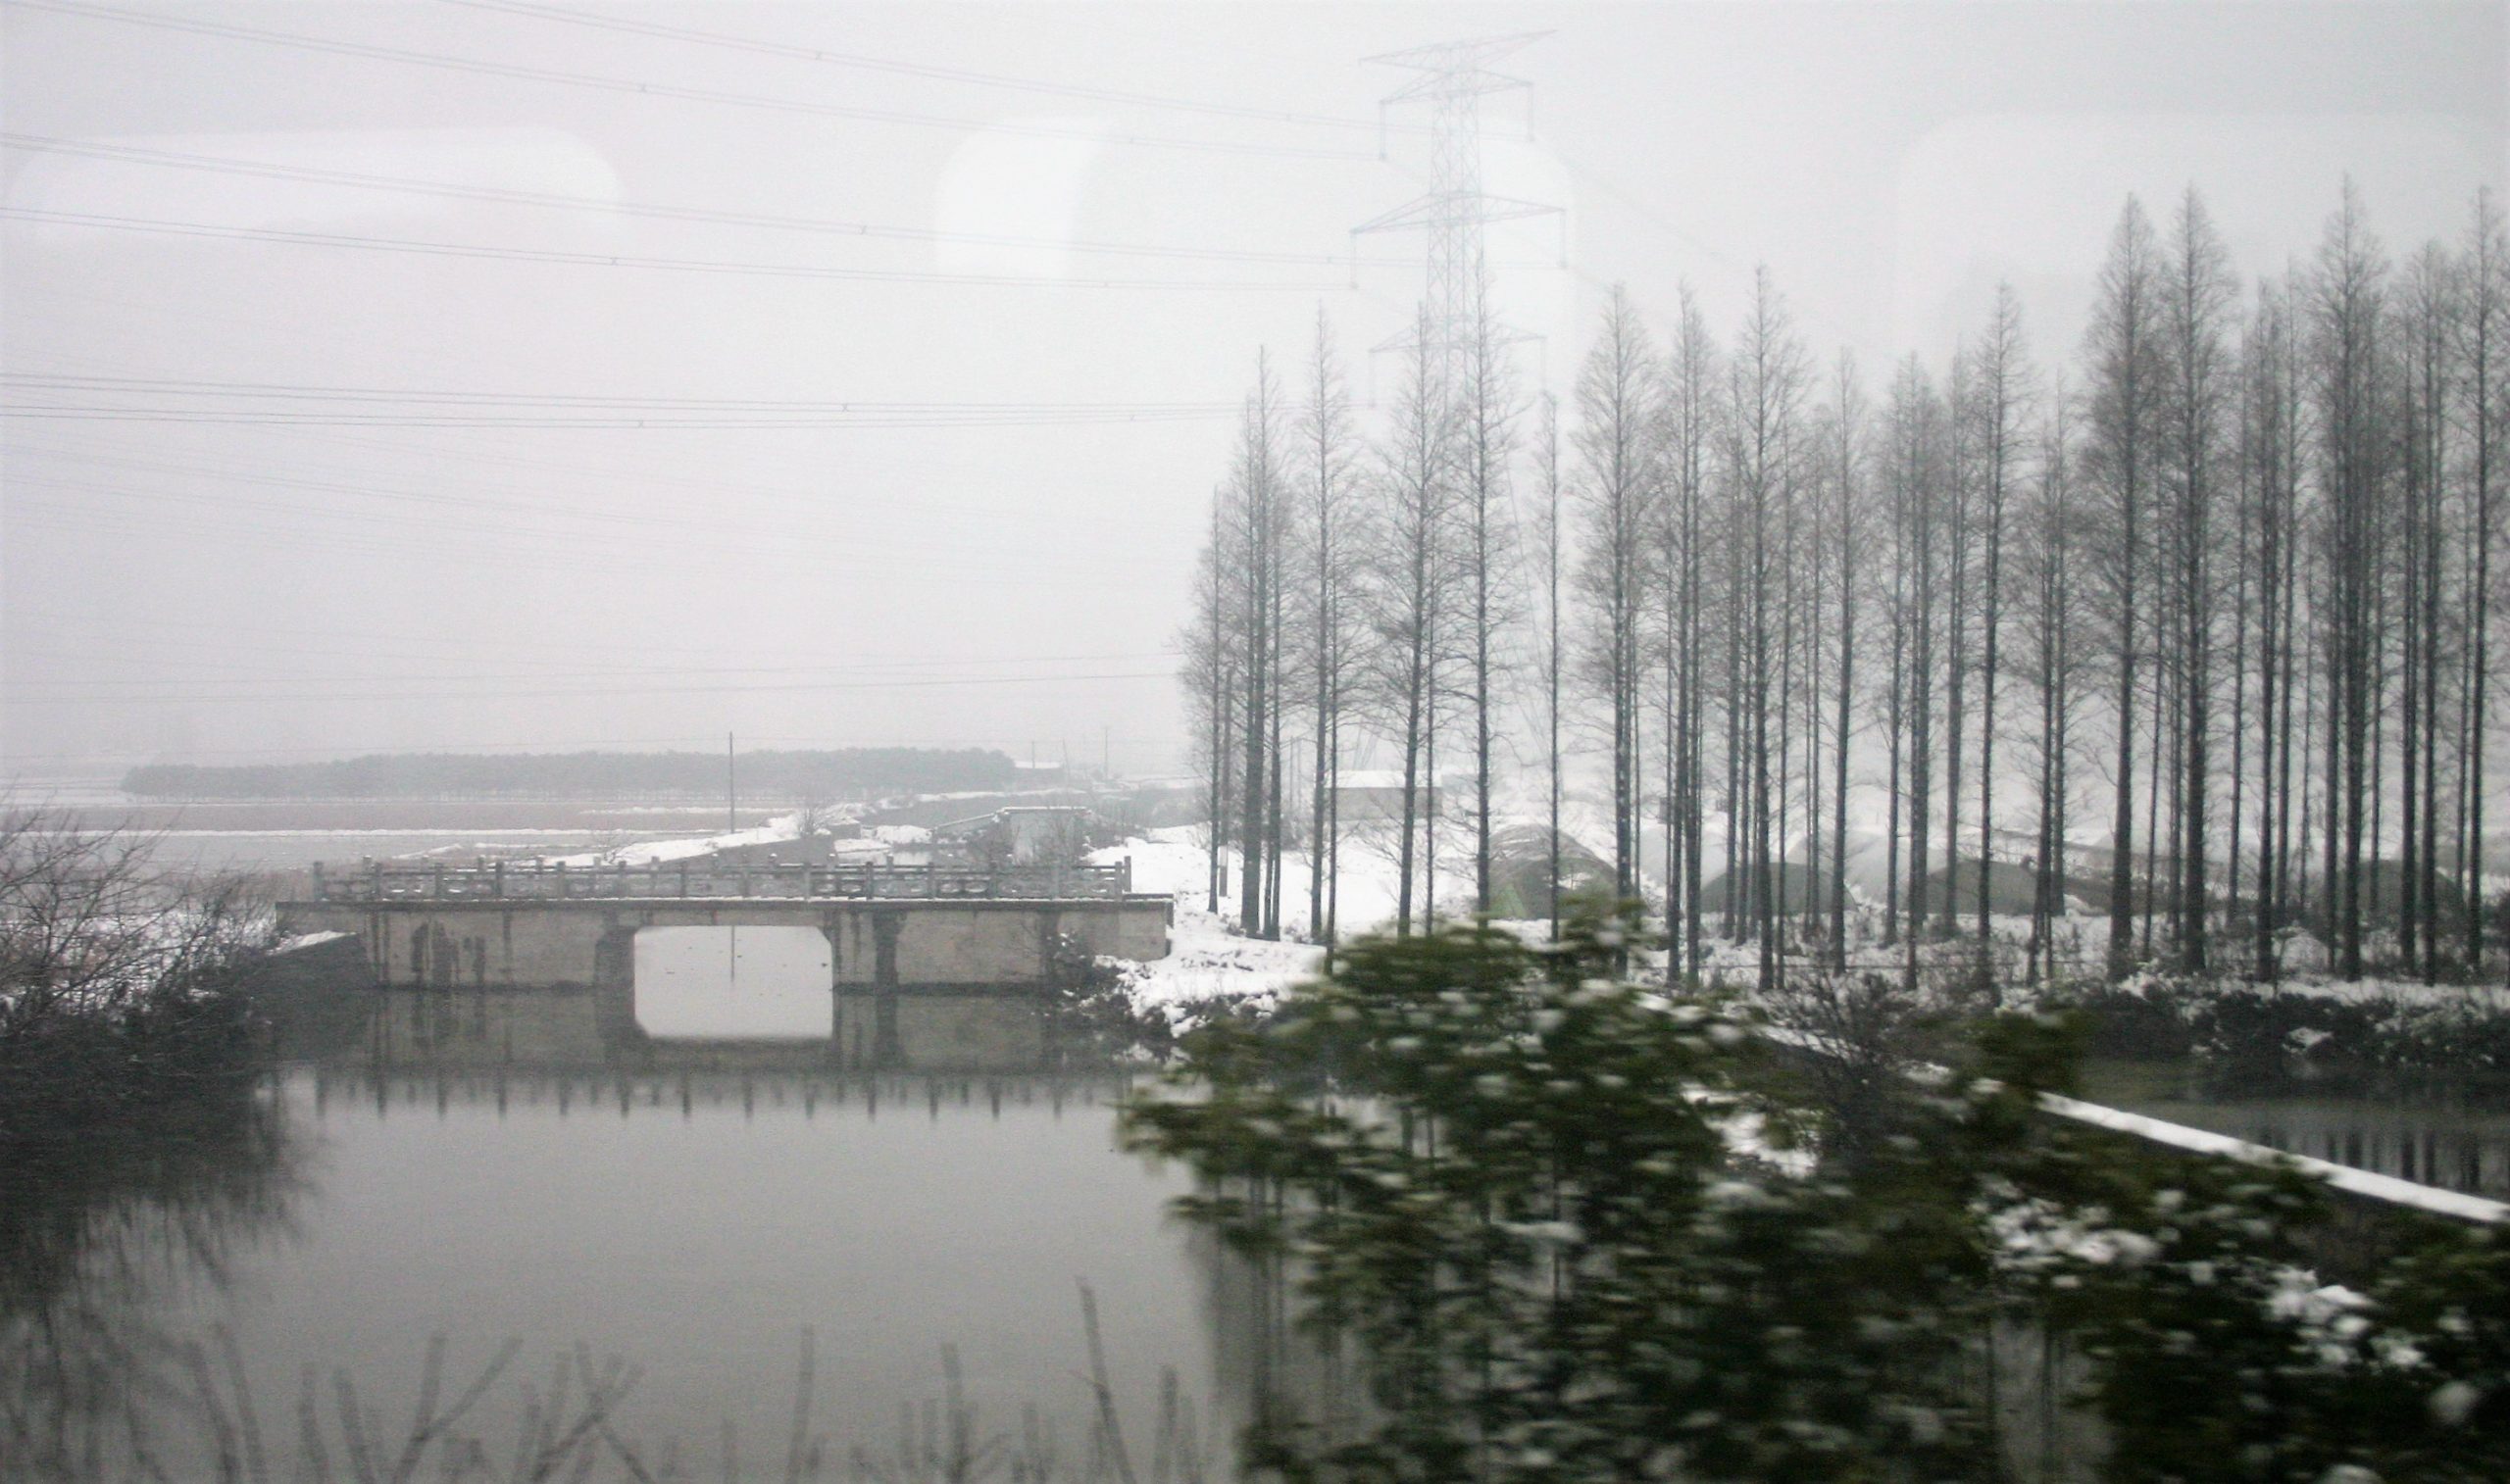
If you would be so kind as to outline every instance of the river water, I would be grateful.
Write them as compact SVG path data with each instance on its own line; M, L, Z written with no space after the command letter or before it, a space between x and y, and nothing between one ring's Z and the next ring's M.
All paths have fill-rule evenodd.
M2198 1071L2186 1066L2109 1063L2086 1068L2085 1094L2098 1102L2289 1153L2455 1191L2510 1201L2510 1109L2497 1094L2488 1099L2436 1088L2417 1099L2384 1099L2296 1090L2250 1096L2200 1093Z
M615 1425L650 1471L672 1459L699 1477L722 1475L728 1436L738 1477L783 1477L806 1330L813 1356L811 1431L839 1459L856 1446L896 1457L899 1406L941 1398L948 1346L984 1437L1022 1434L1028 1407L1069 1463L1087 1453L1095 1406L1080 1285L1094 1296L1112 1389L1135 1450L1152 1449L1167 1373L1208 1439L1233 1436L1245 1367L1226 1361L1243 1325L1229 1265L1165 1212L1186 1180L1117 1148L1113 1113L1128 1084L1116 1071L1031 1064L842 1076L827 1068L826 963L747 932L668 939L639 958L638 1014L652 1035L631 1058L605 1053L577 997L386 994L335 986L311 1015L307 991L276 1003L291 1059L263 1096L271 1139L207 1156L208 1170L168 1189L86 1193L79 1251L50 1282L0 1299L0 1420L26 1429L144 1426L149 1451L178 1479L213 1476L216 1431L182 1347L205 1346L223 1400L236 1393L217 1353L231 1336L253 1411L277 1456L292 1459L306 1374L334 1450L339 1376L396 1438L418 1398L430 1338L443 1337L449 1396L514 1339L521 1355L462 1424L500 1461L512 1454L529 1383L547 1393L553 1359L579 1343L643 1370ZM789 1008L817 991L817 1043ZM25 1453L0 1476L44 1476ZM1015 1022L1034 1008L1006 998L997 1009Z

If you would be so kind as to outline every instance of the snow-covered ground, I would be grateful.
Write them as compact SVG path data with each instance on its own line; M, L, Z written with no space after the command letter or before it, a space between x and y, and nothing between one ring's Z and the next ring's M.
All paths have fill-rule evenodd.
M801 814L777 816L761 826L723 834L633 843L605 850L546 859L548 864L577 866L640 866L697 858L727 848L786 842L800 838Z
M1302 942L1271 942L1238 936L1225 918L1206 911L1207 862L1198 827L1166 828L1092 854L1092 864L1114 864L1130 859L1134 891L1172 895L1177 904L1169 956L1149 964L1125 966L1127 989L1138 1012L1163 1014L1174 1026L1180 1024L1193 1007L1212 1002L1271 1003L1291 984L1314 975L1322 960L1322 949ZM1304 882L1305 862L1292 873L1284 861L1285 881ZM1305 898L1301 894L1294 915L1303 924Z
M296 952L348 938L351 934L336 929L298 934L281 939L272 945L269 951L274 956Z
M1224 890L1218 915L1207 910L1209 867L1200 825L1156 829L1091 856L1098 865L1131 859L1135 890L1171 895L1178 902L1171 953L1166 959L1128 969L1130 992L1139 1009L1164 1011L1174 1022L1189 1007L1216 1001L1263 1003L1318 971L1322 950L1304 941L1309 918L1309 860L1303 851L1284 852L1282 918L1285 941L1272 942L1241 936L1230 926L1235 898ZM1399 873L1391 849L1359 827L1342 844L1337 926L1344 940L1391 924L1396 914ZM2348 984L2304 970L2271 993L2410 1005L2443 1005L2510 1014L2510 990L2498 986L2426 985L2409 980L2374 978ZM1457 858L1465 847L1461 830L1442 847L1438 896L1441 914L1460 919L1471 913L1471 870ZM2060 924L2058 950L2082 971L2095 970L2106 920L2079 912ZM1757 949L1711 941L1704 965L1708 975L1740 983L1757 969ZM1991 930L2010 947L2027 935L2028 919L2001 914L1991 919ZM2324 961L2314 942L2289 944L2287 963L2300 969ZM1233 852L1223 853L1231 887L1236 881ZM1653 899L1661 884L1647 877L1642 886ZM1851 885L1851 896L1863 905L1864 892Z
M2497 1014L2510 1014L2510 990L2498 985L2426 984L2418 980L2370 976L2354 982L2312 973L2284 979L2281 984L2252 983L2244 979L2226 979L2222 987L2251 991L2264 996L2303 997L2356 1003L2469 1009ZM2123 981L2121 987L2139 994L2169 990L2170 982L2136 974Z
M1321 968L1324 951L1306 939L1310 916L1310 859L1304 851L1284 851L1281 915L1285 940L1276 942L1240 936L1231 925L1235 897L1221 892L1219 914L1210 911L1209 863L1200 826L1161 828L1091 855L1093 865L1131 861L1134 891L1170 895L1177 903L1170 955L1151 964L1126 966L1128 990L1137 1009L1162 1013L1176 1025L1194 1008L1220 1001L1261 1007ZM1398 911L1400 872L1393 852L1364 829L1353 829L1341 849L1335 922L1342 942L1391 926ZM1438 892L1441 916L1460 921L1471 914L1472 884L1469 868L1456 868L1442 849ZM1231 886L1236 884L1234 853L1224 853ZM1538 935L1544 924L1530 924Z

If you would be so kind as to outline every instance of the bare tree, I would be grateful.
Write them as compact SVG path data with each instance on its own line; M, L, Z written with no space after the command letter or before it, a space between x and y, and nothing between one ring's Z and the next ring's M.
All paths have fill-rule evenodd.
M2397 352L2396 418L2400 455L2399 650L2401 747L2398 938L2403 966L2411 973L2418 964L2426 982L2437 982L2440 932L2437 909L2439 701L2443 678L2452 668L2442 623L2447 574L2443 555L2456 376L2452 341L2458 310L2458 273L2445 249L2434 241L2409 261L2399 286L2393 333Z
M2510 245L2498 207L2488 191L2478 193L2461 255L2463 290L2458 327L2460 420L2467 431L2467 519L2472 569L2465 582L2466 673L2459 732L2462 774L2458 857L2459 888L2464 904L2464 957L2471 971L2481 971L2484 926L2482 861L2485 785L2484 762L2489 716L2488 703L2491 551L2505 415L2502 360L2505 330L2510 330Z
M1223 571L1233 580L1229 618L1242 636L1240 821L1235 833L1240 846L1239 919L1241 931L1269 938L1279 936L1280 787L1280 710L1282 704L1280 620L1285 550L1289 528L1282 428L1283 402L1268 355L1259 354L1255 385L1246 398L1235 464L1229 488L1229 532L1234 544Z
M1513 614L1515 595L1503 578L1516 553L1510 520L1508 467L1516 440L1515 389L1502 329L1490 309L1486 267L1476 288L1474 318L1465 342L1454 430L1460 441L1458 483L1468 528L1462 547L1470 604L1470 699L1474 718L1475 840L1475 904L1484 914L1491 906L1491 796L1493 776L1494 662L1502 629Z
M1748 581L1742 598L1750 630L1751 780L1749 801L1754 929L1759 942L1760 981L1765 987L1777 979L1777 882L1774 867L1771 722L1772 644L1782 620L1775 581L1795 494L1792 439L1807 379L1804 355L1788 324L1782 303L1765 268L1756 273L1754 299L1730 362L1729 463L1745 519L1746 545L1738 563Z
M1842 351L1834 369L1827 466L1832 510L1830 528L1832 562L1831 569L1837 625L1833 748L1832 844L1829 889L1831 965L1843 974L1847 959L1848 888L1846 867L1850 757L1856 688L1856 648L1861 591L1859 551L1868 522L1864 509L1866 411L1852 357Z
M1356 499L1358 444L1347 388L1327 318L1320 308L1309 371L1308 398L1297 427L1305 488L1306 655L1313 682L1313 767L1311 785L1309 916L1311 940L1333 945L1338 922L1340 822L1338 810L1343 717L1352 663L1353 589L1357 568L1351 507Z
M2005 551L2008 502L2021 471L2024 420L2028 417L2033 388L2018 298L2009 284L2000 284L1989 323L1976 344L1972 388L1973 442L1980 482L1977 514L1983 525L1983 567L1980 580L1982 635L1978 937L1983 949L1988 941L1991 904L1987 866L1993 848L1996 709L2000 634L2006 596Z
M1929 828L1932 799L1933 707L1938 584L1937 509L1942 472L1945 412L1922 367L1911 357L1895 378L1886 412L1884 483L1894 526L1893 672L1887 704L1893 756L1889 833L1895 861L1903 816L1909 822L1904 921L1892 929L1905 935L1904 980L1914 988L1928 909Z
M1695 298L1684 285L1664 374L1663 438L1667 498L1662 520L1665 546L1659 580L1666 613L1666 677L1672 692L1668 717L1669 815L1666 872L1667 927L1685 972L1696 977L1704 962L1701 899L1704 846L1703 779L1707 706L1703 683L1703 614L1711 450L1718 436L1719 407L1715 376L1716 350Z
M2234 389L2226 326L2237 289L2225 251L2194 189L2184 196L2172 235L2162 315L2168 371L2163 467L2173 503L2166 522L2174 565L2172 615L2179 622L2174 668L2183 704L2179 717L2179 834L2172 844L2180 889L2173 904L2174 932L2184 966L2201 974L2207 967L2208 786L2214 767L2210 749L2216 618L2215 516L2228 429L2227 403Z
M1943 518L1934 526L1945 593L1942 626L1946 701L1941 750L1944 756L1944 837L1945 882L1937 932L1948 939L1955 932L1957 912L1966 681L1973 664L1969 646L1969 619L1973 599L1971 579L1976 539L1974 509L1979 461L1970 412L1975 371L1975 353L1966 345L1954 355L1946 411L1946 464L1939 493Z
M1650 339L1625 289L1616 285L1605 308L1601 335L1582 366L1576 389L1579 418L1575 439L1581 475L1576 487L1585 532L1583 566L1578 582L1593 636L1585 667L1589 683L1602 694L1609 717L1613 787L1615 888L1623 898L1634 893L1638 876L1636 834L1638 816L1641 636L1645 619L1647 544L1661 484L1655 433L1656 359Z
M1430 758L1440 663L1454 616L1451 587L1456 569L1447 550L1456 496L1451 418L1428 316L1423 314L1407 357L1407 370L1379 463L1366 592L1374 656L1369 679L1380 724L1395 740L1402 758L1397 933L1408 934L1414 925L1417 839L1425 817L1424 768Z
M2133 965L2134 724L2144 548L2166 372L2161 359L2163 270L2154 234L2139 203L2130 197L2112 238L2085 345L2091 382L2083 469L2101 499L2108 527L2102 544L2106 617L2114 663L2114 799L2110 881L2108 973L2122 978Z
M2329 693L2328 771L2331 924L2342 977L2356 980L2363 974L2364 872L2370 800L2376 607L2383 526L2390 470L2382 415L2387 372L2383 327L2386 297L2386 266L2349 179L2339 209L2327 225L2311 286L2311 345L2318 398L2319 464L2332 601L2322 625Z
M2262 283L2243 350L2241 416L2245 479L2256 507L2258 608L2256 668L2259 690L2258 847L2253 972L2270 979L2281 976L2280 934L2289 915L2291 850L2295 823L2291 784L2298 669L2298 556L2300 540L2302 372L2288 289L2279 282Z
M2048 410L2038 434L2038 475L2023 527L2029 575L2025 612L2032 656L2030 674L2039 696L2035 766L2037 797L2032 927L2026 945L2026 979L2036 983L2042 970L2056 979L2054 929L2065 900L2068 806L2074 706L2084 648L2076 637L2083 611L2074 576L2083 522L2073 479L2071 405L2062 388L2048 399Z
M1231 764L1235 754L1237 642L1230 618L1224 517L1229 497L1226 488L1214 493L1210 516L1210 534L1196 564L1194 618L1180 637L1183 660L1180 676L1192 703L1193 744L1205 785L1206 912L1217 914L1226 887L1225 859L1232 818Z
M1544 553L1543 594L1545 618L1540 637L1545 695L1547 789L1547 901L1551 937L1558 938L1562 921L1563 685L1566 648L1562 625L1563 555L1562 486L1559 458L1558 411L1556 399L1546 393L1541 400L1535 446L1543 504L1536 530Z
M93 1063L98 1055L113 1063L153 1054L146 1039L123 1040L115 1032L132 1017L197 997L269 939L268 923L237 882L189 883L158 863L156 836L125 828L96 828L65 810L17 810L0 801L0 1089L16 1097L89 1096L95 1089L74 1083L123 1070ZM79 1026L99 1031L92 1039L69 1033Z

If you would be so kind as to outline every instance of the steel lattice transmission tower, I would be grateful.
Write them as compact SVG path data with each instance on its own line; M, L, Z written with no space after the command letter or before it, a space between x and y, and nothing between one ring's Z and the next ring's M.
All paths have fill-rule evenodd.
M1427 103L1432 111L1430 188L1423 194L1351 229L1354 241L1362 234L1420 229L1427 236L1426 325L1405 332L1379 349L1411 348L1416 333L1426 333L1433 343L1421 348L1441 368L1441 379L1454 385L1473 329L1485 277L1484 227L1493 223L1563 213L1559 206L1490 195L1481 188L1481 103L1486 95L1531 86L1531 81L1491 71L1489 65L1548 35L1548 30L1430 44L1363 59L1364 63L1403 68L1418 75L1380 100L1380 119L1395 108Z

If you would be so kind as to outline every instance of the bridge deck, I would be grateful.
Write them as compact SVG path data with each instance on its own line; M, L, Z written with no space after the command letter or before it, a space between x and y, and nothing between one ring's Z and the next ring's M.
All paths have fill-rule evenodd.
M443 901L782 900L1122 900L1130 894L1130 862L1116 865L985 867L874 865L779 865L729 866L702 862L577 867L536 863L493 863L476 866L377 865L348 875L314 869L312 901L330 904L401 904Z

